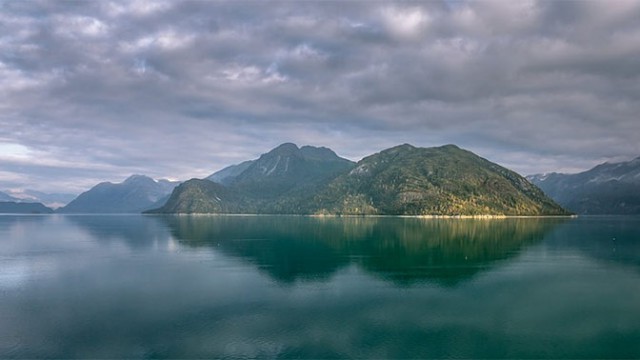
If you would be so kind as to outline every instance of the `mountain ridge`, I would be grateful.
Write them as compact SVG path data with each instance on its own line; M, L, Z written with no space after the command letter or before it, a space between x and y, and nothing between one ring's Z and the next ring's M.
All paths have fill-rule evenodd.
M400 215L564 215L568 214L549 199L538 189L516 173L451 144L429 148L418 148L406 143L382 151L364 158L347 174L340 176L322 193L316 199L320 204L318 213Z
M609 163L603 163L583 172L572 174L554 173L529 175L527 179L541 188L549 196L568 209L580 214L606 215L629 214L640 214L640 157L625 162Z
M4 201L0 201L0 214L50 214L54 213L54 210L38 202L26 202Z
M147 176L134 174L130 176L120 183L101 182L82 194L65 206L56 211L60 213L139 213L143 211L158 207L163 205L169 195L179 183L166 180L155 180Z
M408 144L399 145L366 157L357 163L341 158L328 148L301 147L291 143L284 143L259 157L226 184L211 185L196 179L189 180L175 189L164 207L149 212L154 213L263 213L286 214L385 215L565 215L570 214L544 195L541 190L516 173L451 144L435 148L418 148Z
M151 211L163 213L185 212L192 213L229 212L252 213L286 213L303 211L297 203L302 199L311 197L322 184L355 165L352 161L340 157L330 149L310 146L299 147L292 143L283 143L256 159L248 161L248 166L242 171L227 177L220 183L209 184L198 179L192 179L184 183L174 191L164 207ZM213 175L226 171L228 167Z
M16 202L21 203L41 203L47 207L52 208L58 208L64 206L74 199L77 195L65 193L46 193L41 191L30 189L8 189L10 190L0 191L0 201Z
M217 171L210 175L204 179L215 182L220 184L227 185L236 177L250 166L256 160L248 160L238 164L230 165L222 169Z
M18 202L19 200L19 199L8 194L4 192L0 191L0 201L5 202Z

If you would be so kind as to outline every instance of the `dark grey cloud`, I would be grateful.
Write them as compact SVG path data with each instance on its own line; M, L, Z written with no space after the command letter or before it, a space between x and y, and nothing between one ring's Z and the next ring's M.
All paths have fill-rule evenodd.
M583 170L600 162L630 159L640 155L640 98L640 4L636 1L550 2L546 1L354 2L133 1L90 2L0 1L0 188L27 187L50 191L80 191L101 180L120 181L132 173L181 179L202 177L226 165L252 158L284 141L327 146L354 161L370 153L404 142L428 147L452 142L522 173Z

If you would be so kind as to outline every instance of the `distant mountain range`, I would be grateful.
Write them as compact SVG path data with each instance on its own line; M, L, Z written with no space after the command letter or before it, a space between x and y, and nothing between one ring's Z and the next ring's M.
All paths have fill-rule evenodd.
M11 201L0 201L0 214L49 214L55 211L47 207L40 203L19 202Z
M60 213L138 213L161 206L165 203L169 195L179 183L166 180L155 180L149 177L142 175L132 175L123 182L114 184L109 182L100 183L89 190L81 194L75 199L65 206L56 211Z
M395 147L367 157L356 163L339 157L331 149L306 146L299 148L294 144L287 143L279 146L259 158L226 168L208 177L215 181L192 179L178 186L164 206L150 212L157 213L249 213L318 214L463 215L564 215L568 213L527 180L516 173L488 161L470 152L451 145L435 148L417 148L407 144Z
M575 174L565 174L557 173L532 175L527 177L530 181L541 188L545 193L567 209L579 214L640 214L640 157L631 161L618 163L607 163L601 164L587 171Z
M11 196L3 192L0 192L0 201L3 202L14 202L18 201L18 199Z
M406 144L394 147L366 157L356 163L340 157L330 149L323 147L301 146L286 142L256 159L229 166L203 179L192 179L183 183L152 179L143 175L133 175L121 183L102 182L75 198L70 194L51 194L30 190L0 192L0 213L50 213L51 209L66 204L55 211L61 213L203 213L381 215L565 215L570 213L587 214L640 214L640 157L628 162L601 164L588 171L575 174L554 173L531 175L525 179L516 173L453 145L430 148L419 148Z
M48 207L55 208L62 207L74 199L77 195L62 193L46 193L36 190L27 189L23 190L5 190L5 192L0 192L0 201L4 201L26 203L42 203Z

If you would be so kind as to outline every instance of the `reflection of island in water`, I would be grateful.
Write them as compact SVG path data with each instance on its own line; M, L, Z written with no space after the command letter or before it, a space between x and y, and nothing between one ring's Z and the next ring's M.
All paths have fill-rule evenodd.
M487 219L429 219L386 217L360 217L326 218L274 216L168 216L162 217L174 235L183 245L213 247L225 254L245 259L280 282L289 283L299 280L327 279L340 268L354 263L378 277L400 284L410 284L423 281L433 282L447 286L454 285L494 266L499 261L515 256L524 247L543 239L546 233L567 219L533 218Z
M103 244L107 244L115 242L121 242L133 249L149 249L161 243L165 245L170 241L171 237L164 223L157 218L135 215L96 215L92 214L86 215L63 215L65 219L82 229L86 231L98 242Z

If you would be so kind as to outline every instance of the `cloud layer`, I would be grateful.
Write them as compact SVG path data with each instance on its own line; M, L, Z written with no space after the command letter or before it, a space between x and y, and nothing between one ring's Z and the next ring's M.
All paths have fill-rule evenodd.
M604 161L626 160L640 155L640 2L619 0L614 2L524 1L440 2L302 2L124 1L84 2L16 1L0 2L0 188L27 187L51 191L81 191L103 180L120 181L132 173L181 179L205 176L228 164L252 158L285 141L331 147L341 155L354 160L405 141L421 147L454 143L524 174L552 171L578 171Z

